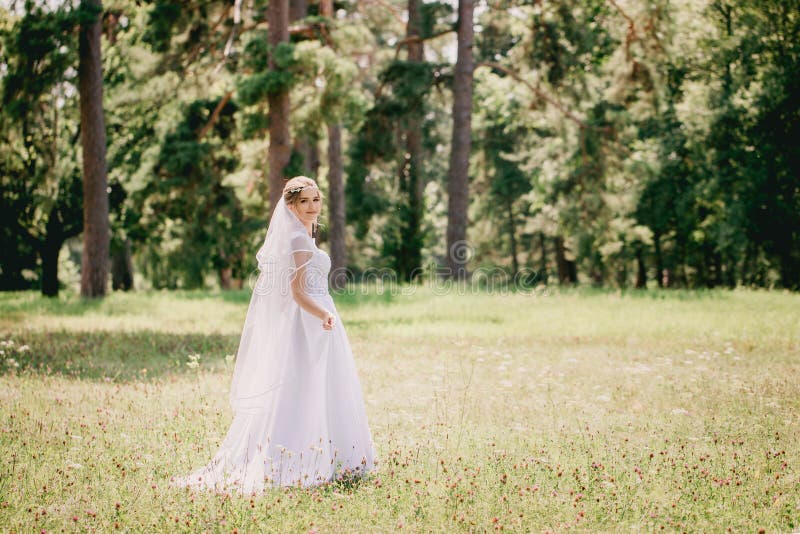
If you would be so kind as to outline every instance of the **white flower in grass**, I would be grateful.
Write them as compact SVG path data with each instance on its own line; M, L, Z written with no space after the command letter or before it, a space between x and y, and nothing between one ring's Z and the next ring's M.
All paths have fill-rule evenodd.
M674 408L671 412L672 415L688 415L689 412L686 409L678 407L680 408Z
M27 345L22 345L17 349L19 353L29 352L30 350L29 346Z
M229 354L225 356L225 360L226 364L231 364L233 363L235 359L235 355L233 354Z
M9 367L19 368L19 363L13 358L9 358L7 359L6 360L6 365Z
M199 363L200 355L196 353L194 354L190 354L188 357L189 361L185 364L190 368L195 369L199 367Z

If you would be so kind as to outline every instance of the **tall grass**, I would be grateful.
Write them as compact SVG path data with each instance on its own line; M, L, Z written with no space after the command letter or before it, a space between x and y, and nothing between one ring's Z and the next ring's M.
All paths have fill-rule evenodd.
M28 293L0 294L0 399L0 526L3 530L264 531L564 531L665 530L708 531L797 531L800 521L800 295L757 291L654 291L643 293L582 290L527 294L446 294L431 287L396 292L356 291L336 299L355 352L379 460L379 472L358 484L272 491L255 498L187 492L168 487L168 478L207 462L232 420L226 393L232 368L224 357L235 352L249 294L200 292L115 294L101 302L85 303L72 296L53 301Z

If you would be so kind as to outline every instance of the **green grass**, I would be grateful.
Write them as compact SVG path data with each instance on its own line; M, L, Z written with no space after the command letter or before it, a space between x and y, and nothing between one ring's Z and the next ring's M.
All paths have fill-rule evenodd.
M800 294L754 291L540 292L530 295L444 294L429 287L403 293L345 294L336 298L356 356L380 465L377 474L359 483L304 490L274 490L256 498L185 492L169 487L168 478L204 464L215 450L232 420L226 396L232 367L224 357L235 352L248 300L248 292L199 292L115 294L100 302L85 303L72 296L50 301L31 293L0 294L0 399L0 530L21 532L102 530L157 531L396 531L627 531L800 531ZM200 354L198 368L188 366L190 354Z

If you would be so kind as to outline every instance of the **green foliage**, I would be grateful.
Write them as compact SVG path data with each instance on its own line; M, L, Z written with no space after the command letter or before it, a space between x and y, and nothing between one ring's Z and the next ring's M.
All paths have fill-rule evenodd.
M441 31L445 31L449 29L454 29L456 21L447 19L453 19L454 10L453 5L445 2L436 1L430 2L422 2L419 4L420 16L420 37L425 38L430 37Z
M0 245L5 252L0 260L0 287L7 289L30 287L43 287L41 280L47 275L56 276L58 251L65 240L80 233L82 229L82 180L78 166L76 143L78 134L76 82L77 48L75 29L85 15L65 5L49 11L29 3L23 16L11 21L8 27L0 27L0 47L3 51L2 64L7 72L0 78L3 107L0 111L0 206L3 228ZM47 291L59 291L57 284Z
M604 0L547 2L498 1L476 12L475 61L498 63L506 70L479 65L475 73L469 235L476 253L472 266L527 267L553 272L561 259L577 270L581 282L624 287L634 282L689 287L752 285L800 288L799 94L799 0L704 0L700 2L608 2ZM327 125L342 126L345 153L349 259L360 268L373 264L410 272L422 246L425 258L438 262L444 257L447 165L451 123L452 35L435 37L455 27L454 3L419 3L426 62L403 62L406 27L401 12L406 4L336 3L336 16L325 20L314 3L289 44L269 47L265 0L249 3L235 25L231 1L193 3L119 0L103 11L103 63L112 226L115 243L131 239L135 262L157 286L202 285L212 269L231 267L241 276L244 253L218 244L220 234L235 233L242 249L251 250L265 218L268 95L290 89L292 135L309 141L323 155ZM77 27L102 14L84 2L30 2L19 12L0 7L0 247L11 252L0 259L0 286L7 288L40 285L44 250L81 231L79 124L77 92ZM213 131L199 141L195 136L209 118L212 97L234 90L236 95ZM413 166L406 157L408 132L421 133L422 159ZM422 211L409 194L420 183L424 187ZM301 154L294 153L287 172L301 172ZM564 258L554 256L561 241L566 245ZM325 189L325 157L319 172Z
M176 129L165 137L155 171L159 179L150 183L135 195L136 203L143 218L142 224L147 240L144 252L146 269L155 287L203 287L208 271L233 268L236 278L245 276L243 260L245 251L241 243L230 239L230 235L242 235L251 228L245 219L241 205L233 189L223 183L225 176L237 168L239 161L236 151L236 127L234 115L238 107L228 100L218 111L218 116L204 138L200 139L199 134L208 124L221 100L194 100L183 110L183 120Z
M173 33L175 28L182 19L182 9L179 3L171 2L167 2L155 1L153 6L149 13L150 22L143 36L143 41L151 45L154 51L159 52L166 52L170 46Z

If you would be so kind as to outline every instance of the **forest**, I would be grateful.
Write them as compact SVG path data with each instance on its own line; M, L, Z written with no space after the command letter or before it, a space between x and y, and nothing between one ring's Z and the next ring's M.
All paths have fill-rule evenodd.
M361 0L203 0L3 1L0 5L0 290L34 289L52 297L67 289L92 297L113 289L242 288L256 268L254 256L285 178L303 174L318 180L325 199L320 243L330 250L338 288L380 270L403 282L442 278L467 279L482 271L517 283L625 288L800 287L800 0Z

